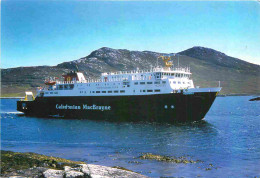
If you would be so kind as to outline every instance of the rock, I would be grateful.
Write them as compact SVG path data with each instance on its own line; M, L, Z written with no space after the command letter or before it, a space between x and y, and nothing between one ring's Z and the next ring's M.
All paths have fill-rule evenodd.
M150 159L160 161L170 162L177 163L185 163L183 164L191 163L195 163L200 162L199 160L195 161L191 160L189 160L186 158L182 156L182 157L177 158L166 156L158 155L150 153L146 153L139 157L141 159Z
M6 151L1 150L1 177L26 177L43 178L41 177L50 178L61 178L65 177L70 178L85 178L89 177L94 178L100 177L109 178L113 177L116 178L122 177L141 178L147 177L118 166L115 168L90 164L86 164L83 162L79 162L67 160L62 158L54 157L47 156L33 153L22 153ZM61 170L55 170L59 168Z
M33 167L35 168L31 168L23 170L10 170L10 172L5 174L3 177L32 177L36 178L41 177L43 176L43 172L47 170L47 168L41 167Z
M124 177L139 178L146 178L146 176L141 175L137 173L123 170L120 169L103 166L91 164L81 164L82 168L82 172L88 175L93 178L111 178L109 177L118 178Z
M49 169L44 172L43 173L44 177L47 178L63 178L64 176L64 171L63 170L59 170Z
M68 160L61 158L49 156L33 153L23 153L8 151L1 150L1 174L6 174L9 172L13 172L9 170L11 169L16 170L28 170L29 168L38 167L43 167L55 169L63 169L64 166L74 166L79 164L83 164L85 162L80 162Z
M72 168L69 166L64 166L64 171L66 172L71 170Z
M83 178L84 177L84 173L77 171L70 170L70 171L65 172L65 177L68 178Z
M248 101L259 101L260 99L260 97L255 97L257 98L253 98Z

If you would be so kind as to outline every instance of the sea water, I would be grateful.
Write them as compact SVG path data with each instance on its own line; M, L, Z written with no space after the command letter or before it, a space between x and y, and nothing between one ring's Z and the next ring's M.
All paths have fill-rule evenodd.
M32 152L74 160L81 161L88 163L109 166L120 166L150 177L249 177L260 176L260 101L249 101L253 96L231 96L227 97L217 97L210 110L203 121L186 124L167 124L149 123L141 122L137 123L125 122L121 123L117 122L85 120L79 119L46 118L26 117L21 113L16 111L16 99L1 99L1 149L19 152ZM154 160L145 160L138 158L145 153L151 153L161 155L177 157L184 156L188 159L193 160L201 160L197 163L189 164L166 162L162 162Z

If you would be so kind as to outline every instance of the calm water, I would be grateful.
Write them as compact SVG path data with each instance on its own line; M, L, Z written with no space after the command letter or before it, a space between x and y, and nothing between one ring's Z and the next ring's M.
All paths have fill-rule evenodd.
M218 97L203 122L181 125L138 123L122 123L100 122L83 120L46 119L42 118L26 117L16 112L16 99L1 99L1 143L2 149L7 150L23 152L33 152L76 160L84 161L90 163L111 166L121 166L151 177L169 176L180 177L194 177L198 176L207 177L249 177L260 176L260 101L249 102L250 96L241 96L237 97ZM150 160L142 160L137 158L142 154L147 152L163 155L174 156L187 156L193 160L202 160L202 163L190 164L183 164L167 163Z

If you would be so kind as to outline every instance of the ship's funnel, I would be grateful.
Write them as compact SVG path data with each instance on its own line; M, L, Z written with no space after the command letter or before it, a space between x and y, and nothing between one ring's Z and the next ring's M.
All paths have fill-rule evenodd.
M159 56L158 59L160 58L164 61L165 67L164 68L165 70L169 70L170 68L173 64L174 63L168 61L172 58L169 56Z

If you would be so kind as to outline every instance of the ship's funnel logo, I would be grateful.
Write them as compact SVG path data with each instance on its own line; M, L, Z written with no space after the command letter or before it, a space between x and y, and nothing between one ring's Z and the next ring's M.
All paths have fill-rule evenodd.
M171 58L170 56L159 56L158 59L160 59L160 58L164 61L165 65L165 67L169 68L170 67L174 64L173 63L168 61L172 59Z

